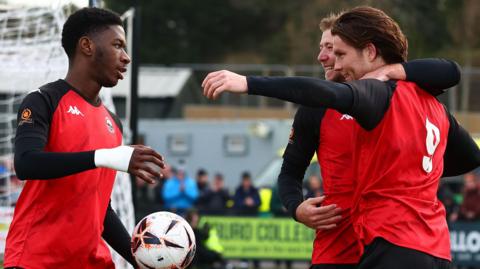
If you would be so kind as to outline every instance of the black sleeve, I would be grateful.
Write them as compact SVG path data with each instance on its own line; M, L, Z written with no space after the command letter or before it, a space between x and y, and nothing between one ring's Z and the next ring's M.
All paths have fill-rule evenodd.
M421 59L409 61L402 64L406 74L406 80L409 81L414 82L423 89L435 96L444 93L447 89L456 85L459 83L461 77L460 68L456 62L445 59L431 58L433 59Z
M395 86L393 81L383 82L373 79L368 79L343 83L337 83L309 77L247 77L248 89L248 94L265 96L279 98L279 99L311 107L321 107L332 108L344 114L348 114L355 118L360 125L368 131L376 127L383 117L390 104L390 100Z
M319 129L325 110L321 108L310 108L301 106L298 110L295 116L288 144L284 153L281 171L278 177L278 184L279 196L283 204L294 219L296 219L296 209L302 203L304 199L302 191L302 185L305 172L310 163L319 143Z
M475 142L469 134L463 127L459 125L455 118L448 112L450 124L446 150L444 156L444 168L443 177L456 176L464 174L480 166L480 150Z
M111 206L110 202L105 216L104 223L104 230L102 234L103 239L119 254L128 262L135 267L136 265L133 256L131 252L131 236L127 231L125 227Z
M335 109L341 112L351 107L353 100L353 95L349 85L308 77L263 77L247 76L248 94L253 95L258 95L272 97L310 107L326 107Z
M20 106L17 120L18 125L15 140L14 164L17 177L21 179L52 179L65 176L95 168L94 159L94 151L90 151L73 153L61 153L47 152L44 150L48 140L51 117L54 110L46 97L37 91L29 94L24 100Z
M373 79L367 79L345 83L352 88L353 96L353 103L350 109L345 112L355 118L361 127L367 130L372 130L379 124L390 105L390 101L396 86L394 81L383 82Z

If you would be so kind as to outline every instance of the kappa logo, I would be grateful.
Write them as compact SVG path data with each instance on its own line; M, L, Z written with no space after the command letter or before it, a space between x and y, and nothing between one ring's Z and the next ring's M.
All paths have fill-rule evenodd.
M67 112L68 113L75 115L79 116L78 115L84 116L84 114L75 106L69 106L69 108Z
M347 114L343 114L341 118L339 119L342 120L353 120L353 117Z

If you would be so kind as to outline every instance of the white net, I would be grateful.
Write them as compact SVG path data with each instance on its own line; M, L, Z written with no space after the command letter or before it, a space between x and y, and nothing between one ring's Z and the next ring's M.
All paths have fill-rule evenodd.
M65 1L56 1L56 3L47 6L35 7L14 7L6 5L0 5L0 156L0 253L3 254L5 238L13 212L13 208L22 187L22 182L16 179L13 167L13 139L15 134L17 109L25 94L48 82L65 77L68 66L68 60L61 46L61 30L66 18L69 14L71 5L66 5ZM112 196L112 205L129 232L132 232L135 224L131 193L130 180L128 174L118 173ZM114 109L109 89L104 89L101 96L113 111ZM113 258L118 268L128 268L127 263L113 251Z

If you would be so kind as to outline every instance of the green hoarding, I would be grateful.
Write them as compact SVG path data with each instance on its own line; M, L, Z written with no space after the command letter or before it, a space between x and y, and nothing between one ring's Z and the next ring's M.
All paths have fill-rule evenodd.
M223 217L203 216L201 223L207 223L210 227L215 229L219 238L220 242L224 249L223 254L225 258L275 259L310 260L314 235L314 231L288 218L269 218Z

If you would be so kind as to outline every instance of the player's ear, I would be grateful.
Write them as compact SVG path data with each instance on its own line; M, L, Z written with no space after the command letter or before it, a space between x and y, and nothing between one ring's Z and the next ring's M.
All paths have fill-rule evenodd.
M78 42L78 48L82 54L89 56L93 55L94 51L94 45L93 40L86 36L84 36L80 38Z
M368 60L371 61L375 60L378 54L378 52L374 44L372 43L368 43L364 49L364 53L366 54Z

